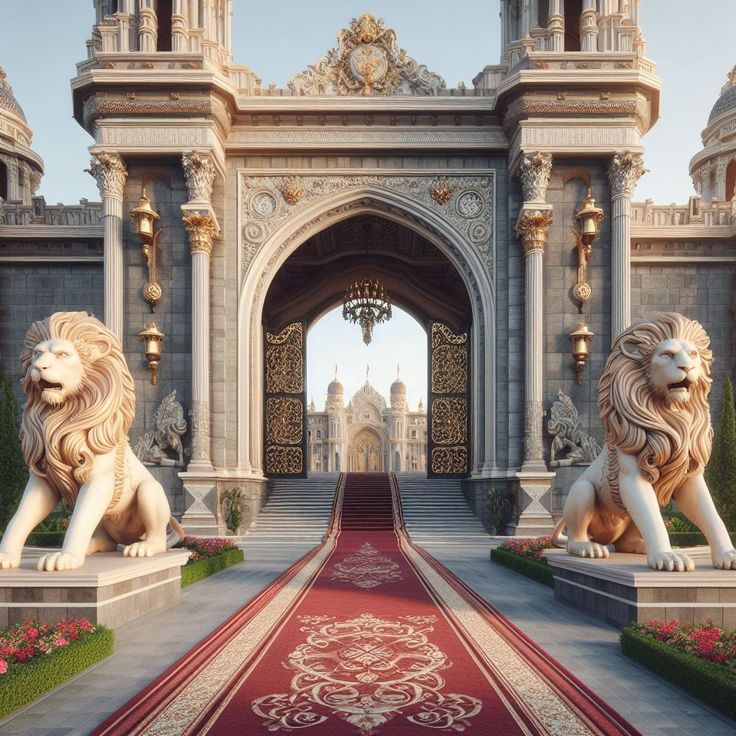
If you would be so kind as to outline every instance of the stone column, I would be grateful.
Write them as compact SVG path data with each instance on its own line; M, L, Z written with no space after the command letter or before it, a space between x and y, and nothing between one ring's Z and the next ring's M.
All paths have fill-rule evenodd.
M634 190L638 179L646 172L641 155L637 153L626 152L622 154L616 154L609 164L608 171L612 200L611 294L611 322L612 340L631 324L631 203Z
M96 179L102 200L104 225L104 321L106 326L123 341L124 289L123 240L123 191L127 176L127 171L123 159L116 153L100 153L92 156L90 167L87 171Z
M562 10L562 6L563 0L550 0L548 20L547 19L549 34L549 50L555 52L560 52L564 51L564 16Z
M516 226L516 234L521 240L525 263L525 349L524 354L525 382L524 458L521 470L517 475L520 483L520 492L517 497L520 514L516 533L543 533L551 529L552 519L549 510L542 503L546 497L548 506L554 474L548 473L543 454L543 401L544 325L543 302L544 295L543 278L543 256L549 230L552 223L552 205L546 203L546 192L552 168L552 156L538 153L524 154L517 173L521 181L524 201Z
M212 534L222 530L219 518L216 485L211 457L210 400L210 260L214 239L220 231L211 202L211 197L216 171L213 159L209 153L193 153L182 156L182 162L190 200L181 207L192 256L192 405L191 412L192 456L186 472L180 475L184 481L186 509L181 521L189 533Z
M597 21L596 0L583 0L582 11L580 21L581 52L596 52L598 49L598 28Z

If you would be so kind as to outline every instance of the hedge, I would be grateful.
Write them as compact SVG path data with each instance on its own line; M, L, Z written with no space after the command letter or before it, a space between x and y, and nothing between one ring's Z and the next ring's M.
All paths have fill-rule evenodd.
M554 587L554 569L546 562L539 561L497 548L491 550L490 559L534 580L550 587Z
M65 536L66 531L33 531L27 539L26 544L35 546L46 547L61 547Z
M673 547L686 547L702 545L706 545L707 541L703 533L695 531L696 532L670 532L669 535L670 542Z
M195 561L187 564L181 568L181 588L186 587L222 570L239 563L244 560L244 552L240 549L230 549L216 556Z
M688 691L705 702L719 709L731 717L736 717L736 675L721 665L701 659L693 655L627 627L622 631L620 639L623 653L668 680Z
M7 673L0 675L0 718L24 706L100 660L111 655L113 651L114 635L112 631L101 625L96 625L96 630L47 655L40 655L26 662L9 664Z

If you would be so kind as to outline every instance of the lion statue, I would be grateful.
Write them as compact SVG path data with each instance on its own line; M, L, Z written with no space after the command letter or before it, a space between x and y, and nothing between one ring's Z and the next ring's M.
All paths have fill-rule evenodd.
M713 566L719 569L736 569L736 552L712 501L703 473L711 452L712 434L708 398L712 382L710 375L712 356L707 335L701 324L678 313L658 312L632 325L615 339L599 384L599 409L604 431L604 449L569 490L562 517L553 534L553 543L567 547L568 553L582 557L607 558L610 550L646 554L648 564L652 569L683 572L694 570L694 562L686 555L672 550L659 506L665 507L673 498L680 510L703 531L710 546ZM561 534L566 526L567 536Z
M87 554L115 550L118 544L125 545L123 555L133 557L151 556L167 549L167 523L173 527L172 541L184 533L172 517L164 489L136 457L128 444L128 433L135 410L134 386L118 338L95 318L84 312L58 312L42 321L35 322L27 332L21 354L22 386L26 397L20 434L22 454L31 472L22 499L0 542L0 570L19 566L24 543L32 529L52 512L60 501L74 508L61 550L40 557L37 570L68 570L81 567Z

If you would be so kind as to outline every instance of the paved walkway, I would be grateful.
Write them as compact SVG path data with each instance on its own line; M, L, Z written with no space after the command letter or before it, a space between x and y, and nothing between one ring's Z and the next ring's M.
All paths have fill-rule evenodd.
M426 545L431 552L601 696L647 736L687 736L704 733L714 736L736 733L736 724L620 655L618 632L554 601L552 590L488 561L488 546L454 544ZM308 550L304 545L276 545L255 549L246 547L246 562L183 590L181 603L170 610L149 615L116 631L116 654L0 724L0 734L38 736L83 736L133 696L198 641L259 592L286 567Z

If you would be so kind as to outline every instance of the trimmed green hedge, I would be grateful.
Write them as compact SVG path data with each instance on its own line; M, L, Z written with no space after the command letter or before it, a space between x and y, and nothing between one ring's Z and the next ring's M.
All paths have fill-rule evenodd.
M669 533L670 544L674 547L685 547L702 545L706 545L707 543L705 536L702 532L695 531L693 532L673 532Z
M245 556L241 549L230 549L214 557L198 560L187 564L181 568L181 586L182 588L197 582L213 574L243 561Z
M9 665L7 673L0 677L0 718L24 706L100 660L111 655L113 651L114 635L112 631L98 624L95 631L48 655L42 655L23 663L13 663Z
M27 539L26 544L35 546L46 547L62 547L65 531L33 531Z
M622 632L620 638L623 654L644 665L656 673L688 691L705 702L717 708L731 717L736 717L736 675L720 665L702 659L626 627Z
M497 548L491 550L490 556L492 560L534 580L550 587L554 587L554 568L549 565L546 561L542 562Z

